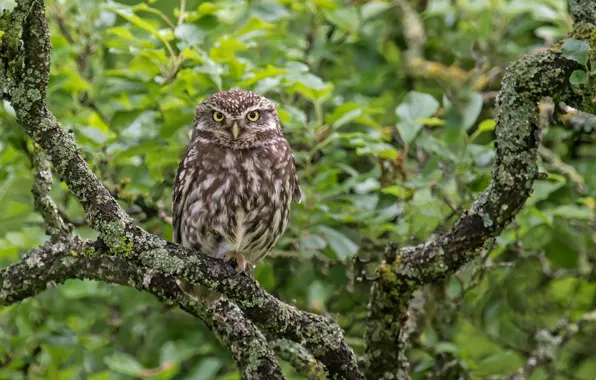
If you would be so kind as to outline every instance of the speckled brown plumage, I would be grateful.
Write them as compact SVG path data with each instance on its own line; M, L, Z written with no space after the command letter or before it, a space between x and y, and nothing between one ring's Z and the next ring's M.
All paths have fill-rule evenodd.
M222 259L232 253L254 265L269 253L283 233L289 221L291 201L301 202L301 191L297 179L294 160L290 146L283 135L275 107L271 101L253 92L237 90L216 93L197 106L192 135L178 169L174 185L173 204L173 240L186 247ZM258 120L251 121L254 115L258 111ZM189 287L183 284L182 288L188 291ZM215 121L222 115L224 120ZM237 134L234 139L234 128Z

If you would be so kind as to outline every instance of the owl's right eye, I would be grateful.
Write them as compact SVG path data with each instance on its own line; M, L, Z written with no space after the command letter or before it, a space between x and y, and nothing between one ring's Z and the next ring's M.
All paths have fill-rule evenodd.
M223 113L218 111L214 111L212 116L214 121L219 122L223 121L224 119L224 115Z

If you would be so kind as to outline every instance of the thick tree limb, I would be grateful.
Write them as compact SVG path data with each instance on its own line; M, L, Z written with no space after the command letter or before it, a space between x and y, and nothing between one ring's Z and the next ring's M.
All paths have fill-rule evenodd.
M3 14L0 23L9 23L11 32L4 35L0 47L0 56L11 70L0 73L0 83L4 96L10 99L18 120L32 139L41 146L48 155L61 180L65 182L81 203L88 216L91 226L100 233L100 241L84 250L85 257L100 262L109 254L111 258L118 257L130 264L150 269L166 276L174 276L218 290L239 306L250 319L271 334L300 343L324 364L332 378L361 379L353 350L343 342L343 332L338 325L320 316L303 312L278 300L264 291L256 281L245 276L236 277L231 269L219 260L189 251L149 233L136 226L132 218L124 212L106 188L102 185L83 159L72 133L63 129L45 105L45 90L48 82L50 42L43 4L40 0L20 0L14 12ZM27 283L34 288L23 290L22 294L33 295L36 284ZM7 38L22 38L23 44L14 44Z
M524 57L508 67L497 102L496 159L489 187L477 197L469 210L465 212L451 231L435 239L416 246L389 250L386 261L378 267L379 280L374 284L369 309L369 319L367 324L366 371L367 378L381 379L408 378L408 361L405 354L407 334L405 323L408 318L408 306L414 292L422 285L444 277L458 270L464 264L477 257L480 249L500 233L518 213L531 193L534 179L538 176L537 167L537 148L540 140L537 103L544 97L551 96L557 100L575 104L582 103L581 97L571 89L568 78L580 65L564 58L555 49ZM596 20L596 1L579 1L573 16L580 20ZM590 38L594 25L578 23L572 38ZM585 18L586 14L577 10L585 5L593 11L590 18Z
M0 270L0 305L7 305L35 295L47 289L62 283L68 279L90 279L130 286L142 291L147 291L168 304L179 306L191 314L202 319L230 351L245 379L284 379L276 358L263 335L243 314L236 305L224 299L208 310L179 290L174 278L129 262L117 256L104 255L86 256L84 251L97 244L77 238L70 238L49 243L29 253L20 262Z

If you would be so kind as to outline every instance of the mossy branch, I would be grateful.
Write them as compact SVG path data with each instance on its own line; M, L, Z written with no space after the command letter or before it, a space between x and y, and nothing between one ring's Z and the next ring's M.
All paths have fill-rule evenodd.
M556 48L519 59L507 69L497 101L496 156L490 185L476 199L450 232L416 246L388 250L387 257L377 270L378 280L373 286L367 321L365 371L367 378L382 379L409 378L408 361L406 355L408 332L406 325L408 318L408 307L415 291L425 284L435 281L455 272L465 264L477 257L485 245L501 233L521 209L532 191L533 182L539 175L537 168L537 150L540 138L538 102L544 97L551 97L558 102L562 101L574 105L589 104L592 91L578 91L570 86L569 77L574 70L580 69L579 64L565 58ZM569 37L586 40L595 49L596 43L592 36L596 35L596 28L585 20L594 20L596 1L577 1L572 1L573 14L576 20L575 28Z
M51 168L49 162L40 147L35 146L33 159L34 165L34 182L32 190L36 210L40 213L45 222L47 234L55 241L68 236L70 230L63 220L58 210L57 206L51 197L50 192L52 187L53 179Z
M272 347L280 358L290 363L296 369L298 373L310 380L322 380L326 379L324 367L302 346L295 342L284 339L278 339L271 342Z
M323 317L301 311L276 299L261 288L256 281L246 276L235 276L231 268L219 260L195 252L191 252L147 232L134 224L134 220L120 207L115 199L99 181L80 154L80 150L71 131L64 130L45 104L45 99L50 67L50 41L43 0L19 0L15 9L0 16L0 25L6 25L11 32L0 36L0 87L3 97L10 100L19 122L33 141L41 146L50 159L61 180L65 182L84 208L91 226L99 232L99 240L92 245L86 244L82 252L88 260L94 260L101 268L101 263L117 259L146 273L156 273L160 276L183 278L192 283L199 284L218 290L239 307L253 322L272 335L294 341L303 345L323 364L332 378L351 379L361 379L354 353L343 341L343 332L339 326ZM39 288L45 288L44 283L27 279L26 286L19 294L26 296L34 295ZM13 288L6 288L4 301L23 299L7 293ZM8 272L26 264L22 262L8 268ZM206 317L205 323L215 329L214 322ZM101 277L98 268L95 277ZM95 275L87 271L89 277ZM268 347L263 353L270 352ZM80 258L74 261L84 261Z
M189 313L201 319L230 351L245 379L284 379L276 358L262 333L248 320L237 306L227 300L223 299L211 308L205 308L180 290L172 276L165 276L158 272L96 249L98 243L83 240L77 237L68 237L54 242L50 242L24 256L21 261L6 268L0 269L0 305L8 305L35 295L51 287L61 284L68 279L90 279L129 286L151 293L166 304L179 306ZM98 253L93 255L89 252Z

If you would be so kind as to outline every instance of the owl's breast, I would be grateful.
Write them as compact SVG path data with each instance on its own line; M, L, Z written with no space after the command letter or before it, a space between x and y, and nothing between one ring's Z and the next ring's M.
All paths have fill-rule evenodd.
M248 260L254 263L270 251L284 231L289 220L289 212L293 189L288 178L293 175L284 159L280 159L275 150L260 149L239 152L228 151L218 157L214 155L207 159L197 176L194 192L195 196L188 198L192 203L188 205L188 239L196 239L206 253L220 257L228 251L242 252Z

